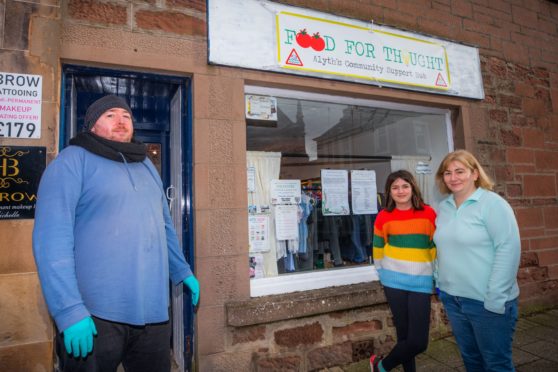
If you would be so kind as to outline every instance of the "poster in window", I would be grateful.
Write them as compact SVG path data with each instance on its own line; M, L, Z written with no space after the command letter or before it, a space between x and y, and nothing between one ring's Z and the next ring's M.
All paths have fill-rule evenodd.
M38 189L40 179L46 166L46 147L7 146L0 146L0 220L15 219L33 219L35 214L35 206L37 198L36 194Z
M300 180L281 180L275 179L271 181L270 189L271 195L271 204L299 204L301 200L301 184Z
M256 254L251 255L249 261L249 274L250 278L259 279L257 278L262 278L265 276L264 271L264 259L262 254L254 253Z
M298 235L299 231L298 226L298 205L294 204L289 205L276 205L274 209L275 218L276 236L276 240L294 240L298 239Z
M261 214L254 215L249 215L249 252L267 252L270 250L269 241L269 215Z
M374 170L351 170L351 193L352 211L354 215L374 214L378 213L377 202L377 192L376 175Z
M322 194L322 212L324 216L345 215L349 215L350 213L348 197L348 171L344 170L322 169L321 172Z
M254 166L251 166L247 167L247 184L248 192L252 193L256 191L256 169Z

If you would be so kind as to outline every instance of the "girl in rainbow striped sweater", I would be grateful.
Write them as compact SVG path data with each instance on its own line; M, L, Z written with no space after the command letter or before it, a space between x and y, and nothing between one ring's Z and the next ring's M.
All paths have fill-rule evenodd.
M397 343L385 359L372 354L370 361L372 371L388 371L401 364L405 372L415 372L415 356L427 349L430 315L430 297L433 292L433 262L436 257L436 249L433 242L436 214L434 210L424 203L416 181L412 174L403 169L390 174L387 179L385 191L386 199L386 208L379 213L375 221L374 228L373 254L375 266L379 274L389 306L392 312L397 335Z

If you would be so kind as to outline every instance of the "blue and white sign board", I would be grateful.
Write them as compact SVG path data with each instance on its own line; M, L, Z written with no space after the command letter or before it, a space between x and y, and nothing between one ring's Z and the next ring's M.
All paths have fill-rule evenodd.
M302 8L298 8L260 0L239 0L232 2L225 0L208 0L209 63L341 80L471 98L483 99L484 95L478 49L460 44L392 28Z

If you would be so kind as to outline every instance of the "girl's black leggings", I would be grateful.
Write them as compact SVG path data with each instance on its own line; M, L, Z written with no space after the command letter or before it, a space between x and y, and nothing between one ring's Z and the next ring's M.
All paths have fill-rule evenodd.
M388 355L382 360L382 366L388 371L401 364L405 372L416 372L415 356L427 349L429 334L430 313L431 309L430 294L397 289L388 287L384 287L384 289L393 317L397 335L397 343Z

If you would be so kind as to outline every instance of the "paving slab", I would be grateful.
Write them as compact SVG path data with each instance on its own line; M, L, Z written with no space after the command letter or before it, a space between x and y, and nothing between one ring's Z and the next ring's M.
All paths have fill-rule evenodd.
M534 343L523 346L521 349L535 355L540 357L540 358L549 360L555 362L557 367L558 372L558 344L550 342L544 341L539 341Z
M450 367L455 368L463 365L463 363L457 344L449 340L442 339L430 343L428 348L425 354L437 361L441 363Z
M554 362L547 360L539 359L537 361L516 367L516 372L558 372L558 365Z

